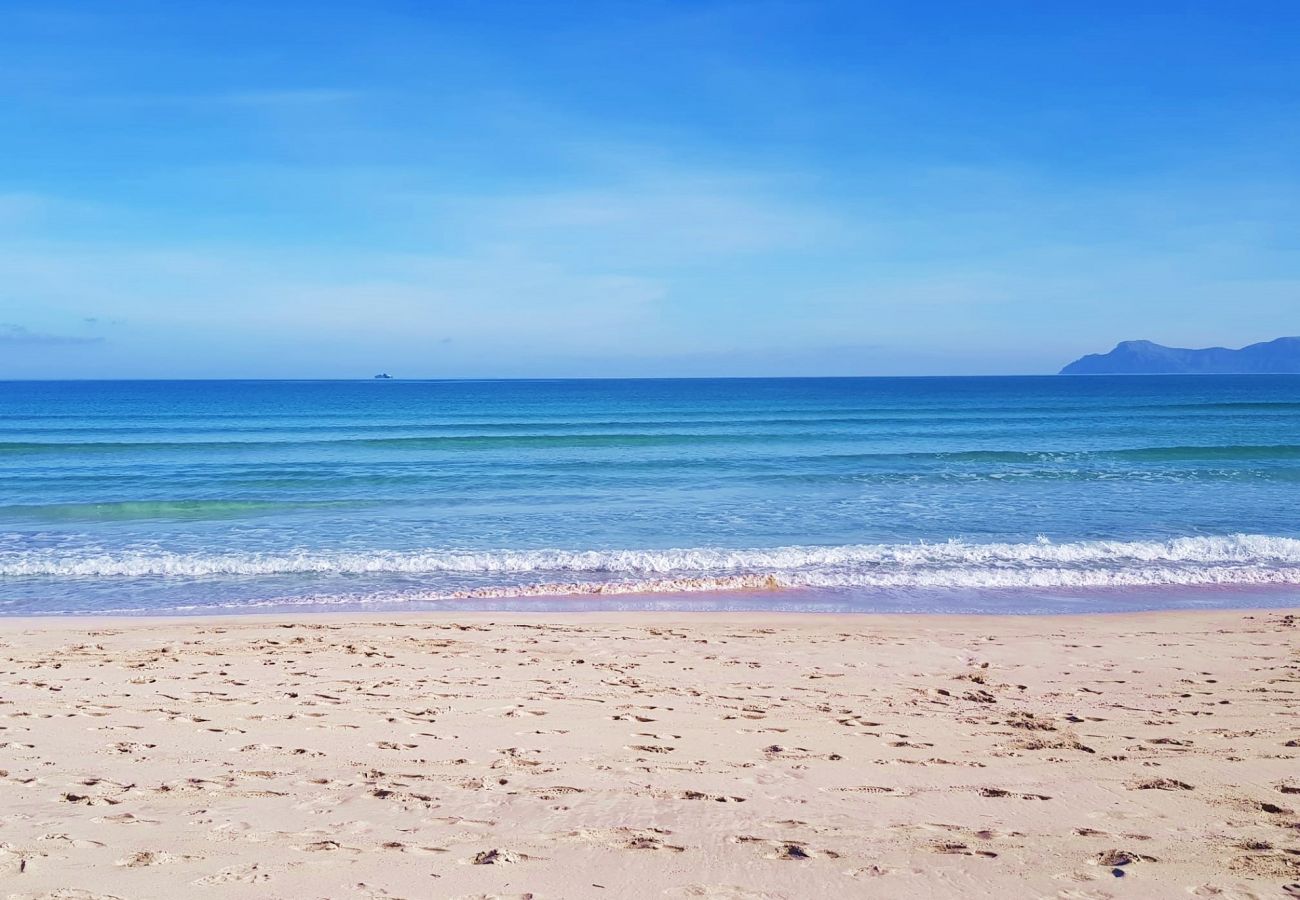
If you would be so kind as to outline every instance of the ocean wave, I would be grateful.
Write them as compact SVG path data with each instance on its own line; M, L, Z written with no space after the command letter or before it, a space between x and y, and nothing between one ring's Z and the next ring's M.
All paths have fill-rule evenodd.
M256 439L125 440L113 441L0 441L0 456L88 455L93 456L171 452L192 454L236 452L338 450L449 452L508 450L604 450L697 448L702 446L761 445L765 447L795 445L832 446L861 439L851 433L832 431L649 431L486 434L274 438ZM1209 444L1191 445L1029 450L988 448L921 451L870 450L862 452L804 454L805 458L876 465L903 464L1026 464L1053 465L1065 462L1122 461L1149 464L1206 461L1224 462L1281 461L1300 459L1300 444Z
M96 614L162 614L224 611L247 612L295 608L358 609L387 606L556 600L664 598L701 594L736 595L723 602L761 602L761 609L816 611L818 601L805 594L796 596L791 607L782 605L782 591L855 588L915 597L905 609L918 612L951 609L935 606L932 592L993 592L1008 594L1037 588L1066 593L1138 588L1245 589L1300 585L1300 566L1284 569L1222 569L1210 571L1131 570L1121 573L1080 572L1076 570L1038 570L1025 579L1005 573L990 577L964 570L938 571L922 577L900 575L829 578L815 575L769 574L603 581L531 582L522 584L443 591L419 589L337 593L315 593L222 600L208 597L201 602L95 609ZM848 611L833 596L820 596L825 611ZM1005 606L995 605L989 608L963 607L966 612L1006 612ZM40 609L41 615L75 614L83 609ZM874 611L869 604L858 611Z
M243 517L248 515L300 510L341 509L359 506L374 501L356 500L294 500L149 500L76 503L28 504L0 506L0 521L19 519L59 522L66 521L123 521L153 519L213 519Z
M1019 543L952 540L944 542L781 547L751 549L695 548L652 550L509 550L329 551L190 553L161 550L103 551L55 548L0 551L0 578L93 579L196 579L234 577L319 576L463 577L487 582L470 590L546 593L609 593L626 584L625 593L774 587L1025 588L1232 584L1300 584L1300 540L1279 536L1238 534L1139 541L1098 540L1056 543L1045 539Z
M536 582L441 592L376 593L368 596L369 601L502 599L553 596L594 596L735 591L761 591L806 588L839 588L973 590L1103 588L1171 586L1207 586L1300 584L1300 566L1280 568L1234 566L1225 568L1179 569L1167 567L1141 567L1112 571L1051 568L1015 571L961 568L924 571L831 574L814 572L760 573L729 575L605 581Z

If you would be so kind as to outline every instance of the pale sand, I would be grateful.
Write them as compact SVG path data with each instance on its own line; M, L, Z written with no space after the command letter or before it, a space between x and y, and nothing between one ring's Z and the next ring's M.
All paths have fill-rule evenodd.
M526 616L487 614L172 620L16 620L0 623L0 897L118 898L741 897L1282 897L1300 874L1300 620L1275 610L1062 618L633 614Z

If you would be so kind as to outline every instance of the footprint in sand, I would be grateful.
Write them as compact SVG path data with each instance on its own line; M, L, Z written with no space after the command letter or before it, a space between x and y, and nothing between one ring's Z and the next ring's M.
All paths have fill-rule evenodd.
M307 843L298 848L298 849L308 852L324 852L347 851L353 853L357 853L361 852L359 848L346 846L332 839L325 839Z
M90 806L95 805L116 805L122 801L111 797L83 795L70 792L66 792L59 797L62 801L74 804Z
M1134 790L1148 790L1152 789L1169 791L1178 790L1188 791L1195 789L1191 784L1170 778L1156 778L1131 783L1126 786Z
M1099 852L1092 861L1097 865L1108 868L1123 867L1139 861L1150 862L1157 862L1156 858L1131 851L1117 848L1112 848Z
M953 842L940 842L929 847L933 852L950 855L976 856L987 858L995 858L999 855L993 851L973 849L963 843Z
M693 884L668 889L663 892L664 896L680 898L706 898L706 900L785 900L787 895L751 889L736 885L716 884Z
M804 861L820 858L838 859L841 855L831 850L811 850L803 840L788 840L770 839L753 836L740 835L730 839L735 843L764 845L768 851L763 855L769 859L793 861Z
M98 841L86 839L75 839L64 833L49 833L41 835L38 839L40 841L57 841L75 849L90 849L104 847L104 843Z
M746 802L746 798L736 796L716 795L694 790L687 790L678 795L680 799L693 800L708 800L716 802L732 802L741 803Z
M525 790L524 793L542 800L553 800L558 796L585 793L585 789L569 786L555 786L549 787L533 788Z
M664 850L679 853L685 851L685 847L665 843L662 839L652 835L636 835L631 837L622 845L623 849L636 850Z
M191 884L198 886L206 886L241 883L245 884L262 883L270 880L271 874L261 870L259 864L252 864L226 867L213 874L196 879Z
M998 798L1009 797L1026 800L1035 800L1044 801L1053 799L1049 796L1040 794L1028 793L1021 794L998 788L983 787L978 789L979 796L990 798Z
M128 856L124 856L119 860L113 862L113 866L124 866L128 869L141 869L145 866L160 866L189 857L181 857L162 851L136 851Z
M476 853L469 861L472 865L489 865L512 864L527 861L534 858L521 853L493 848Z
M850 787L828 788L822 789L840 793L892 793L896 790L892 787L882 786L854 786Z
M1230 889L1212 884L1204 884L1188 888L1188 893L1192 896L1200 898L1212 898L1212 900L1260 900L1260 896L1253 892L1240 888ZM1300 885L1293 886L1283 886L1283 896L1300 897ZM1294 887L1297 889L1292 893L1287 893L1287 887Z
M116 895L105 894L74 888L60 888L52 891L31 893L13 893L8 895L8 900L123 900L125 899Z

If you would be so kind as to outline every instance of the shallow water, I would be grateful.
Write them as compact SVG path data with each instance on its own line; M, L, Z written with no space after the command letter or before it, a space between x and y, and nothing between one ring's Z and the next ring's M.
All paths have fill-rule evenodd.
M729 608L733 607L1026 612L1287 603L1300 593L1300 376L1243 377L827 379L580 381L140 382L0 383L0 614L371 608Z

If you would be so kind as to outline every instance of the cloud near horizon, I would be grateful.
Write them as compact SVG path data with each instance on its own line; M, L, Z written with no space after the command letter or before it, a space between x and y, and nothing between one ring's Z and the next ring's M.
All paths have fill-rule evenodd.
M32 331L24 326L12 323L0 323L0 344L6 345L37 346L71 346L103 343L106 339L101 336L84 336L53 334Z

